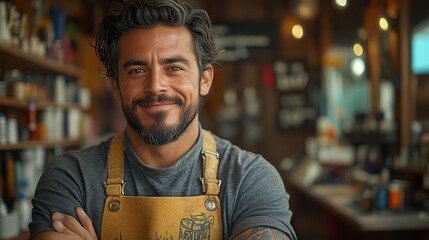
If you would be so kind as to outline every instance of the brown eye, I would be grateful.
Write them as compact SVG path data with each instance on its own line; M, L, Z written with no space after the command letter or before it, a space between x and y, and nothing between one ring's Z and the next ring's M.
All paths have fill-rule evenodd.
M183 70L183 68L175 66L170 68L169 69L169 70L175 72Z
M133 69L128 72L128 73L130 77L138 77L144 74L145 72L145 70L143 69Z

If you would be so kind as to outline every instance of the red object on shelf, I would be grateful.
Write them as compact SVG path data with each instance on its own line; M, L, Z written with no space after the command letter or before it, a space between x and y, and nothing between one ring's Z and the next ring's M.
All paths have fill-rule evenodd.
M274 87L275 83L275 77L274 72L273 65L269 63L265 63L263 67L263 77L262 75L264 85L265 87L270 89Z

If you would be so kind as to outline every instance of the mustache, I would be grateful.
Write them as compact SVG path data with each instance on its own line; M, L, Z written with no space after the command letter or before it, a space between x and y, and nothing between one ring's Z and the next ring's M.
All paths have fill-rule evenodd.
M138 99L132 102L132 107L133 109L140 105L145 106L157 103L172 103L177 104L180 106L182 106L184 104L182 99L180 97L163 95L164 94L160 95L154 95L148 96L144 98Z

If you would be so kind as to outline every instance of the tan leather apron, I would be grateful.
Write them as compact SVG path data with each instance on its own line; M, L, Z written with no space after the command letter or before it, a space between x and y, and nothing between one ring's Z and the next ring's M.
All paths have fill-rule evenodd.
M105 202L101 228L101 240L109 239L122 240L148 239L176 240L180 239L221 240L223 234L220 202L218 195L220 188L220 180L217 179L218 159L215 142L212 135L203 129L203 148L202 153L203 165L202 190L205 195L182 197L156 197L134 196L124 196L123 165L124 152L123 147L123 134L114 137L109 150L108 169L108 178L105 184L107 197Z

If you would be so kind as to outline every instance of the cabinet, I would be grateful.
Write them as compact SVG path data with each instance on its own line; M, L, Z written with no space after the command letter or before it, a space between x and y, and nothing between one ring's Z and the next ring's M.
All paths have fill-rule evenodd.
M83 90L80 86L82 70L78 67L60 63L54 60L40 57L0 43L0 71L3 76L1 80L4 88L11 87L4 80L5 73L15 70L22 72L24 76L37 76L44 84L44 90L50 92L41 97L36 94L30 98L25 93L23 98L18 98L9 91L3 91L0 97L0 112L5 116L14 115L17 120L19 128L17 142L8 141L0 143L0 192L4 199L10 213L20 195L25 195L27 200L31 198L34 192L34 188L43 169L44 164L50 157L67 149L78 148L81 144L84 137L82 133L82 119L85 119L85 108L81 102ZM64 80L62 94L69 95L74 97L66 97L61 101L55 101L51 94L59 94L51 89L56 86L52 81L58 81L58 75ZM37 134L31 135L31 130L28 126L32 120L36 125ZM20 82L26 84L32 79L23 77ZM47 134L54 128L61 133ZM28 237L28 232L23 232L22 238ZM32 178L27 175L31 171ZM32 161L39 162L32 165ZM67 89L68 85L73 88ZM48 112L53 113L49 116Z
M82 74L81 68L74 66L60 63L54 60L39 57L35 55L26 53L19 49L0 44L0 55L2 60L0 63L0 69L5 71L13 69L18 69L26 73L35 73L42 77L49 75L52 76L64 76L68 77L68 80L74 81L74 83L77 87ZM25 148L36 146L42 146L48 148L58 146L74 146L79 144L81 136L76 137L76 133L73 138L64 138L53 140L43 140L43 136L36 140L28 140L20 141L16 144L4 144L0 145L0 150L2 151L26 149ZM47 99L41 100L36 99L35 104L36 111L40 113L47 109L60 109L65 111L72 110L77 110L80 114L84 109L79 103L79 99L74 99L73 102L66 100L61 103L57 103L49 97ZM28 99L18 99L8 96L0 96L0 111L11 112L18 114L21 117L27 117L25 112L29 109L29 103ZM79 91L79 87L78 87L73 91ZM48 128L53 126L44 126Z

